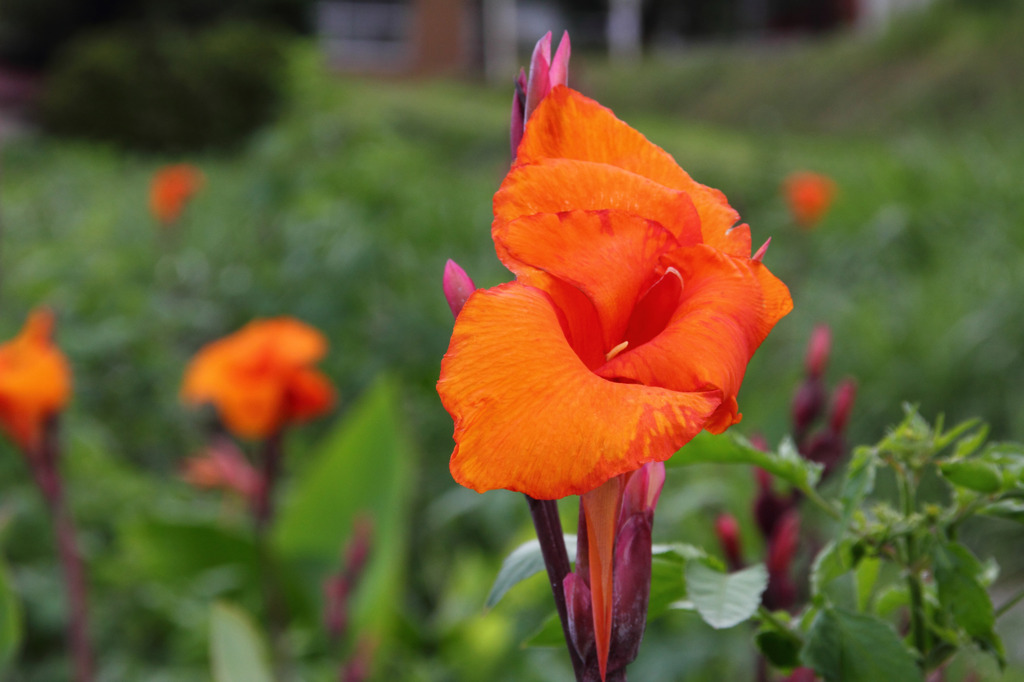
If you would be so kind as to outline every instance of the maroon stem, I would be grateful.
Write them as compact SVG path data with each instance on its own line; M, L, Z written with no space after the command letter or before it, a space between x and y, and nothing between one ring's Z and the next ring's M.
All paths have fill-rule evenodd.
M59 452L57 437L57 421L54 417L45 426L43 440L37 452L28 457L35 479L49 510L68 597L68 610L67 637L74 668L76 682L90 682L93 678L93 655L88 634L87 595L84 567L77 545L75 527L67 506L58 466Z
M577 681L582 682L586 679L584 664L571 640L563 583L570 570L570 564L564 540L557 504L554 500L538 500L526 495L531 515L538 538L563 631Z
M276 484L280 471L282 455L282 433L278 431L268 437L264 444L262 455L262 473L260 489L256 498L254 512L258 536L262 536L273 519L274 509L273 497Z

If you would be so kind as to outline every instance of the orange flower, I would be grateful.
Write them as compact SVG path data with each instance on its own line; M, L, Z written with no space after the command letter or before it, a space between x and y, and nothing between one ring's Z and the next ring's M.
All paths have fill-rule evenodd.
M46 421L65 406L71 394L71 374L65 357L52 342L54 320L52 312L46 309L37 309L29 317L21 332L14 339L0 346L0 425L26 453L34 453L40 446Z
M176 164L163 167L157 171L152 180L150 188L150 210L154 217L164 225L171 225L179 219L187 203L195 193L201 189L204 183L204 175L199 169L189 164Z
M813 229L827 212L835 196L836 188L834 181L827 176L812 172L804 171L790 174L784 182L784 193L791 212L795 221L806 229Z
M253 321L237 332L206 346L194 357L187 370L182 390L182 399L192 404L213 403L228 428L242 438L267 438L290 423L315 417L329 410L334 404L334 392L327 378L310 366L326 354L327 342L321 333L309 326L291 318L280 318Z
M438 384L439 396L456 423L450 468L456 481L478 491L506 487L545 500L583 493L648 462L665 460L704 428L718 434L740 419L736 398L749 359L776 322L792 308L788 291L751 252L750 232L720 192L696 183L671 157L597 103L561 85L546 97L529 121L515 163L495 197L492 233L499 258L516 276L516 281L473 293L458 316Z

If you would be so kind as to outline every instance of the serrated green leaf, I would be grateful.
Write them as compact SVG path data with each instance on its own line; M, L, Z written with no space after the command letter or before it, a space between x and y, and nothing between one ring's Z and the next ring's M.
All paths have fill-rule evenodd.
M855 450L846 474L840 495L842 510L840 521L840 533L844 532L848 528L854 513L866 497L873 490L878 459L875 450L871 448L862 447Z
M931 556L940 605L948 613L952 615L957 626L963 629L975 642L1001 656L1001 645L994 633L994 609L990 598L982 583L984 572L982 565L965 546L954 542L937 542L932 547Z
M852 540L846 539L838 542L834 541L830 542L818 553L812 564L810 578L812 597L818 597L830 582L852 570L854 566L852 555Z
M767 570L763 564L758 564L730 574L719 572L701 562L695 561L687 564L685 573L687 596L705 621L714 628L719 629L732 627L748 619L756 612L768 582Z
M702 432L666 462L666 466L682 466L707 463L738 464L754 465L806 492L814 488L820 478L822 469L821 465L809 461L800 456L791 440L787 439L780 444L778 453L764 452L754 447L743 437L731 432L716 436Z
M911 652L906 649L897 634L887 623L872 616L829 606L821 610L815 618L807 634L801 656L802 663L812 669L827 682L876 682L880 680L919 681L923 678Z
M1002 488L1003 478L998 467L981 459L956 459L940 462L939 469L944 478L954 485L985 494L995 493Z
M512 551L504 560L485 602L485 608L491 608L499 602L512 586L546 569L539 542L535 539L524 543ZM565 534L564 539L569 557L575 557L577 539L576 535Z
M273 682L273 677L263 639L256 629L250 617L241 608L221 602L212 605L210 620L210 649L212 674L215 682Z
M16 657L20 647L23 632L21 606L10 580L6 565L0 562L0 672L8 667Z

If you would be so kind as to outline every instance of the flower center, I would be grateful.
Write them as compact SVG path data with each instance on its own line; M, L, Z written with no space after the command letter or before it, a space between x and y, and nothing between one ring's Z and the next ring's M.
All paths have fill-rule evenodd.
M635 348L651 340L664 330L676 309L683 289L683 280L681 274L673 267L669 267L661 278L656 282L639 298L631 314L624 336L624 341L610 351L605 359L610 360L627 347Z

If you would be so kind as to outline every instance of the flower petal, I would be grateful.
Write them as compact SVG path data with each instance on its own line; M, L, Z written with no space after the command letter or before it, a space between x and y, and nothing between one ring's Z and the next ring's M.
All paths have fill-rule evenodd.
M663 332L647 343L619 354L598 370L598 374L608 379L633 381L652 386L661 386L679 391L695 391L712 387L720 389L723 395L721 408L707 427L710 432L720 432L739 420L735 399L750 358L776 322L791 309L792 303L787 289L760 262L729 257L703 245L684 247L665 259L680 271L684 284L678 307Z
M571 89L560 86L552 89L529 120L517 154L517 164L531 163L547 158L574 159L608 164L638 174L665 186L688 192L701 219L704 241L729 255L750 256L749 228L745 225L735 226L739 217L721 192L696 182L666 152L649 141L640 133L621 121L607 108Z
M619 209L656 221L671 232L683 245L702 242L700 218L689 194L653 181L639 174L606 164L569 159L540 159L533 163L517 165L510 171L494 199L495 225L534 213L555 213L573 210Z
M572 285L587 295L596 310L602 326L605 353L621 342L636 301L657 279L661 273L656 272L660 256L677 244L675 238L659 224L619 211L572 211L558 214L545 213L528 216L494 227L494 242L502 244L513 259L509 266L517 275L523 269L517 263L526 263Z
M459 315L437 387L444 406L455 417L455 448L449 465L456 481L479 492L500 487L523 492L539 499L553 499L586 492L617 475L635 469L649 461L664 461L696 434L721 401L717 391L676 392L662 388L607 381L590 372L568 344L561 327L559 312L546 292L514 282L474 293Z

